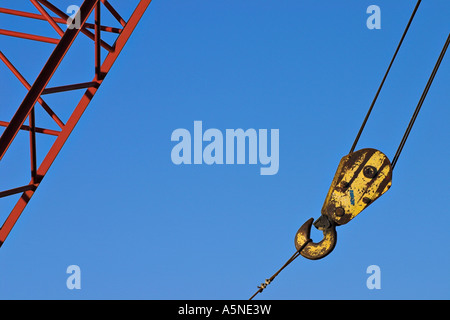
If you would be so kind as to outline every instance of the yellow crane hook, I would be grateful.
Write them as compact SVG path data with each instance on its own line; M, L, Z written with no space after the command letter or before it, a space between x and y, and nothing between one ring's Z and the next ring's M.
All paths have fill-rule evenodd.
M300 252L301 255L309 259L314 260L320 259L328 255L335 247L337 240L336 227L347 223L355 217L388 190L392 183L392 168L391 163L385 154L375 149L365 148L351 153L343 157L340 162L322 208L320 218L314 222L314 226L318 229L323 231L324 238L319 242L312 242L310 238L310 233L313 222L313 218L306 221L298 230L295 237L295 245L298 250L302 248L308 240L309 242Z

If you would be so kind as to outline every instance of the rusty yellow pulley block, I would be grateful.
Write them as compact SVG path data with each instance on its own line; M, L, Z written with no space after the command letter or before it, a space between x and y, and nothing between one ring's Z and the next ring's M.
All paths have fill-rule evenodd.
M299 252L306 258L314 260L322 258L329 254L334 248L337 240L336 227L347 223L354 218L389 189L392 183L392 170L391 163L385 154L375 149L368 148L350 153L343 157L340 162L323 205L320 218L313 223L315 227L323 231L324 237L322 241L315 243L310 240L310 232L313 220L311 217L298 231L295 237L295 245L298 251L306 242L310 242Z

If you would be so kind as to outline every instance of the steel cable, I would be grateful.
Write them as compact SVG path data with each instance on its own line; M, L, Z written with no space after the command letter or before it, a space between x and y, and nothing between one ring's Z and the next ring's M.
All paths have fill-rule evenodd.
M400 49L412 22L419 7L422 0L418 0L418 1L414 9L412 14L406 27L399 43L389 65L373 100L365 117L362 124L356 137L349 153L353 152L358 142L364 128L371 113L380 93L388 75Z
M404 146L426 97L443 59L450 44L450 33L447 39L438 59L420 99L398 148L391 163L392 169L394 168L402 151ZM359 131L350 151L351 154L357 145L358 141L370 115L387 77L411 24L418 9L421 2L421 0L418 1L408 23L391 61L380 85ZM279 273L299 256L301 255L301 252L311 240L310 239L302 245L287 261L278 271L258 287L259 289L251 296L249 300L252 300L255 296L263 291L275 278Z
M304 243L287 261L278 271L263 283L259 286L258 285L259 290L254 293L250 298L249 300L252 300L256 295L264 290L268 284L270 284L280 272L292 262L299 256L300 256L301 252L307 245L309 243L313 240L310 239Z
M401 153L404 146L412 128L422 106L428 93L430 88L439 68L448 48L450 41L450 33L441 52L437 62L428 81L416 108L412 117L409 123L402 139L396 153L393 158L391 165L393 170L395 166Z

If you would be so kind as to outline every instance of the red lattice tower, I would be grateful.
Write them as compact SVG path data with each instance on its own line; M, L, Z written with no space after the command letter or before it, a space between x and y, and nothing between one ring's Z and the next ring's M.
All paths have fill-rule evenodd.
M0 8L0 14L4 14L45 21L57 32L60 38L52 38L44 36L8 30L0 29L0 35L27 39L23 45L25 53L27 44L33 41L43 42L55 45L54 49L34 82L30 84L22 75L13 63L14 57L7 58L0 48L0 58L27 90L23 102L19 105L10 121L0 121L0 126L4 128L0 140L0 164L8 150L20 131L29 131L30 153L25 156L31 158L31 177L29 183L6 190L0 192L0 198L20 195L19 199L5 220L0 230L0 246L2 245L38 187L71 133L104 80L152 0L140 0L127 22L108 0L84 0L75 16L70 17L55 4L59 1L37 0L29 0L39 13L34 13L16 10L9 8ZM93 79L87 82L48 87L50 81L80 33L92 40L95 48L93 52L95 64L92 69L94 74ZM60 118L45 101L46 95L73 90L86 90L70 115L64 123ZM37 134L54 136L54 140L49 150L44 153L42 162L38 163L36 138ZM35 108L42 108L58 126L59 130L49 129L38 125L35 114ZM114 17L122 27L116 28L102 25L100 11L105 9ZM114 43L110 44L102 38L102 32L115 35ZM108 52L102 59L102 48ZM93 15L94 23L86 22ZM11 108L9 105L1 108Z

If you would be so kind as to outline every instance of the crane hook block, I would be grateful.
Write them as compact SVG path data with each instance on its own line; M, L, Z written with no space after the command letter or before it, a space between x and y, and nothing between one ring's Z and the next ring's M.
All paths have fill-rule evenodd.
M391 164L386 155L376 149L366 148L351 153L343 157L339 164L321 211L329 220L337 225L342 225L347 223L355 217L388 190L392 183L392 169Z
M323 231L323 239L319 242L313 242L310 238L310 232L313 221L313 217L303 224L297 232L295 239L295 246L302 256L312 260L320 259L326 256L334 250L337 241L336 226L346 224L390 188L392 181L392 168L388 157L378 150L367 148L348 154L341 159L321 211L321 216L314 222L314 226L318 229Z

